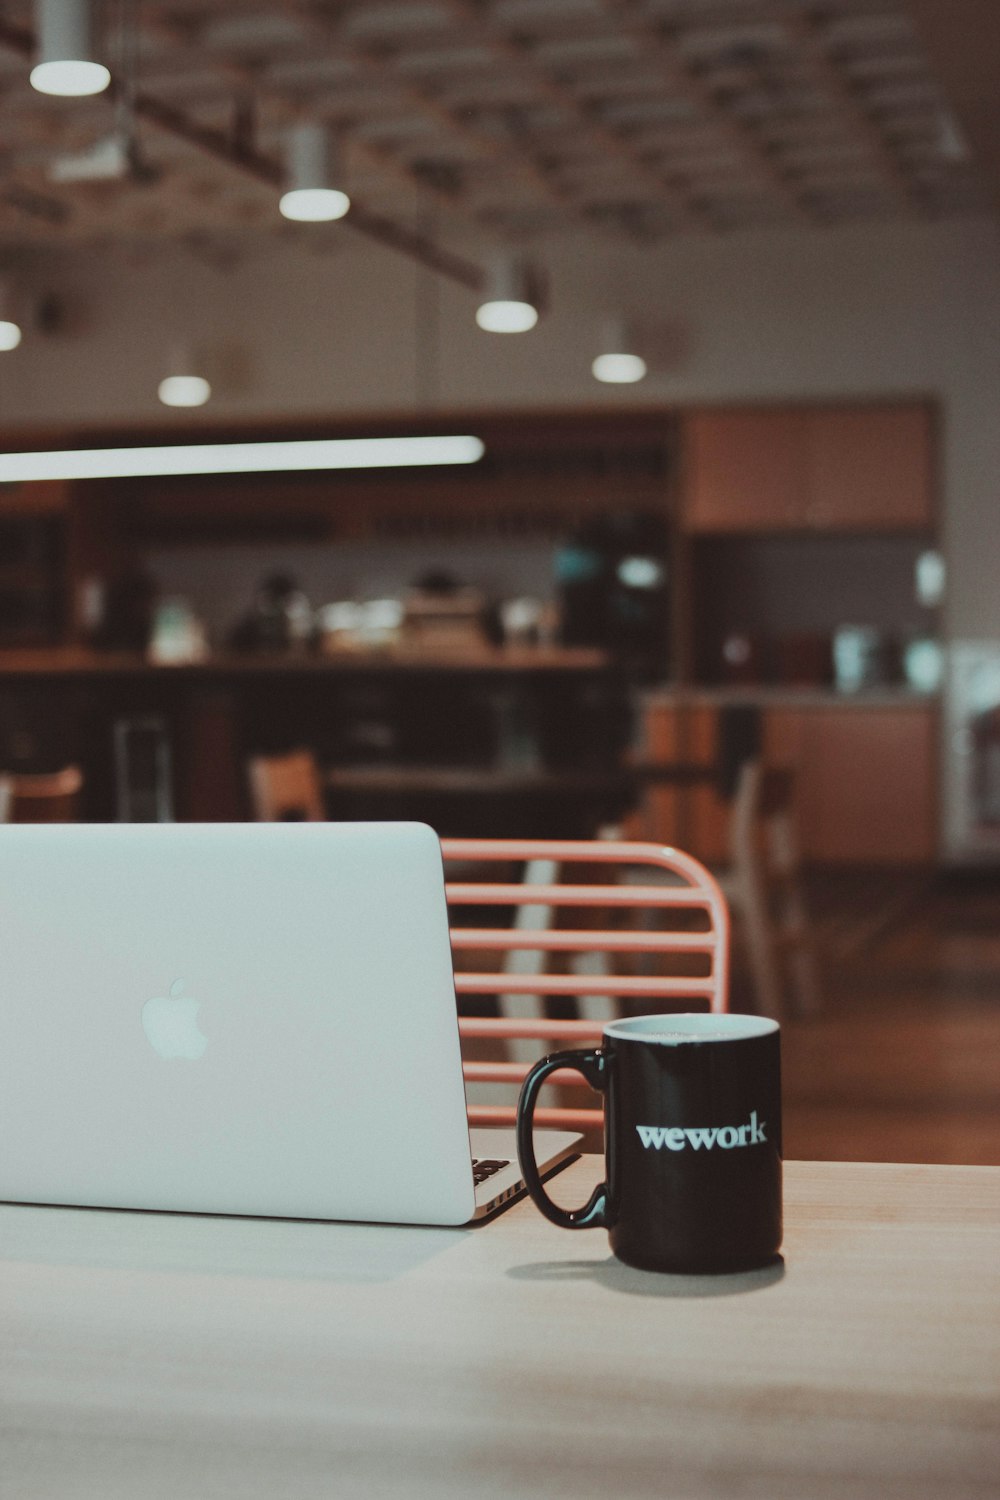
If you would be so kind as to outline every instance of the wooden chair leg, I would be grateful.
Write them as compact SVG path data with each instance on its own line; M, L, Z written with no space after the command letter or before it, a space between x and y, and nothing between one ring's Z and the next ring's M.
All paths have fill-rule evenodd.
M781 969L775 949L771 917L767 903L767 893L757 881L742 881L738 909L743 925L746 946L757 1003L764 1014L780 1022L785 1012Z
M771 831L771 848L774 867L780 881L780 935L792 1002L796 1015L807 1016L818 1015L822 1004L821 989L810 918L789 821L787 817L775 821Z
M796 880L786 892L781 931L784 950L784 958L790 982L788 986L795 1014L806 1017L818 1015L822 1007L822 992L817 961L811 935L811 926L802 891Z

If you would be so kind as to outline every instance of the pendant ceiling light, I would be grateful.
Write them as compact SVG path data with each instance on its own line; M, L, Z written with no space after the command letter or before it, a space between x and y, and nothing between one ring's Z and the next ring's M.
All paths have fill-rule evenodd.
M101 93L110 85L109 69L95 59L93 39L93 8L91 0L36 0L35 11L38 42L38 59L30 74L31 85L41 93L60 96L83 96Z
M618 384L631 384L642 380L648 371L646 361L635 350L633 337L622 319L611 319L605 325L599 353L592 363L592 372L595 378L603 383Z
M6 283L0 282L0 352L8 352L18 347L22 338L22 329L14 317L10 290Z
M488 271L483 299L476 312L476 323L486 331L498 333L519 333L529 331L538 322L541 299L540 277L525 258L511 255L501 255L492 260Z
M294 128L288 137L286 166L288 185L279 202L280 212L288 219L304 222L322 222L340 219L349 211L350 199L346 193L332 185L337 173L334 144L329 128L321 124L304 124Z
M211 394L211 385L205 377L197 372L199 362L191 350L179 345L172 353L168 363L167 373L158 385L158 398L166 406L190 408L205 405Z

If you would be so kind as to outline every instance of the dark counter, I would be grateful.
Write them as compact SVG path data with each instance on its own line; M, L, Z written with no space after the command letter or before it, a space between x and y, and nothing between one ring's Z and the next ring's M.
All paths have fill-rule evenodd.
M599 823L620 813L628 784L619 767L631 730L627 684L605 653L586 650L485 648L451 653L396 648L369 652L215 655L200 663L162 666L136 653L102 653L70 647L0 652L0 768L41 771L76 761L85 771L84 817L100 821L116 817L123 768L115 765L116 731L138 721L158 725L169 750L171 798L177 818L210 821L249 817L246 768L248 758L307 746L328 772L328 811L335 817L418 817L445 833L458 835L565 836L594 832Z

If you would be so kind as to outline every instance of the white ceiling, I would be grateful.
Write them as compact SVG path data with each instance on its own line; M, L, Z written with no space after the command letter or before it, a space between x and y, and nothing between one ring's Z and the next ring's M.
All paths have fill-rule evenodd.
M301 0L106 0L102 52L134 108L134 160L123 176L70 183L87 154L130 127L128 106L107 96L76 101L45 98L27 84L34 22L30 0L13 0L0 18L0 246L101 238L189 236L221 240L244 232L305 233L283 227L276 204L284 135L293 122L320 118L341 128L355 229L418 248L432 242L476 258L500 242L533 245L565 229L643 239L773 224L835 224L891 218L933 219L988 207L989 192L903 0L534 0L401 0L322 4Z

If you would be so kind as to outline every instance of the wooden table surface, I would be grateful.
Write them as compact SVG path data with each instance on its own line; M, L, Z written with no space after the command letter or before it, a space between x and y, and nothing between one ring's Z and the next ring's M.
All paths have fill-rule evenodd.
M784 1264L739 1276L680 1278L632 1271L611 1259L602 1232L560 1232L526 1203L472 1230L439 1230L10 1207L0 1210L0 1492L14 1500L194 1500L321 1497L601 1497L934 1500L997 1496L1000 1486L1000 1168L788 1163ZM597 1158L583 1158L552 1184L560 1202L581 1201L601 1170Z

